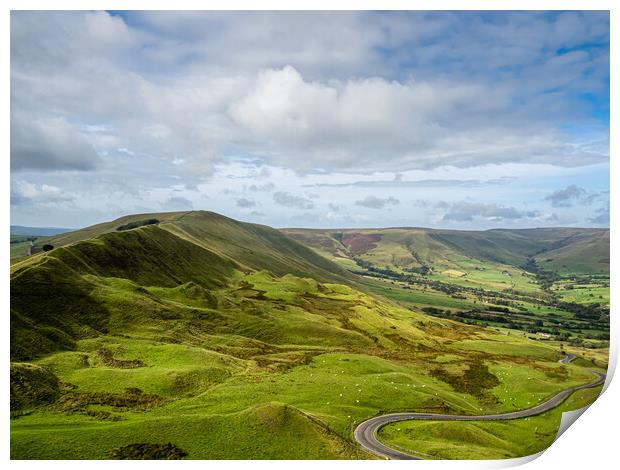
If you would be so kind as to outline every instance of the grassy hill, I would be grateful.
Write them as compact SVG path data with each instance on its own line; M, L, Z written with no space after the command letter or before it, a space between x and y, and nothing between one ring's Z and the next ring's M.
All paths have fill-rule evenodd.
M73 338L107 331L109 312L104 303L97 300L93 293L99 288L102 278L122 278L142 286L171 288L191 283L204 292L226 285L235 270L246 272L268 268L275 275L289 274L308 275L318 280L345 280L351 276L341 268L277 231L268 227L243 223L209 212L152 214L150 218L160 222L155 224L139 225L144 216L125 217L115 221L44 240L55 247L52 251L35 255L13 264L11 271L12 327L21 333L12 335L12 355L17 358L29 359L44 351L73 344ZM139 226L133 229L120 231L116 229L132 223Z
M119 233L119 227L142 223L152 218L158 222L155 226L167 231L179 238L234 262L239 267L245 269L262 269L267 267L275 274L292 273L302 275L311 275L317 279L330 280L339 280L350 278L347 272L317 254L312 250L286 236L273 228L262 225L240 222L212 212L204 211L192 211L133 215L120 218L116 220L45 239L45 243L59 247L94 238L109 233ZM148 230L149 226L145 225L141 230ZM35 247L40 247L43 243L35 243Z
M386 411L413 410L453 413L501 412L530 406L565 388L592 380L588 368L606 368L606 351L566 347L581 356L580 364L562 365L557 362L563 355L557 342L534 340L513 330L484 328L427 315L417 308L408 308L366 291L365 281L273 228L239 222L208 212L136 215L45 240L55 248L14 262L11 267L11 457L17 459L100 459L131 455L200 459L243 458L371 458L353 442L352 429L362 420Z
M21 258L30 255L32 244L38 239L41 246L45 237L57 235L63 233L68 232L72 229L45 227L30 227L14 225L10 225L10 257L12 260Z

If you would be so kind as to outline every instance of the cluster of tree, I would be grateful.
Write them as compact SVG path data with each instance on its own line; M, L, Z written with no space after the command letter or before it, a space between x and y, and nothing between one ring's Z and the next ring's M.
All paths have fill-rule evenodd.
M419 277L412 274L396 272L388 268L379 268L364 260L357 258L355 260L358 265L366 270L368 275L375 277L383 278L402 282L410 284L415 284L424 285L438 291L443 292L449 295L453 295L466 289L459 286L457 286Z
M607 332L609 325L602 322L598 322L587 325L601 331L594 332L590 331L584 331L584 325L580 322L557 318L549 315L543 319L532 316L528 317L523 315L515 316L513 312L500 310L498 315L492 308L478 308L465 311L454 311L433 307L425 307L421 309L426 313L433 316L455 320L463 323L487 326L494 325L501 325L507 328L518 330L531 334L540 333L545 333L559 341L564 341L572 338L577 334L593 339L606 340L609 336Z
M550 301L528 294L521 293L517 291L508 290L500 292L451 284L414 275L405 273L399 273L387 268L378 268L371 263L360 258L354 258L357 265L365 269L370 276L402 282L412 285L421 285L446 294L458 299L467 299L464 293L468 293L474 296L481 302L485 302L509 306L515 309L524 311L528 309L515 302L536 303L542 305L551 305ZM547 294L544 294L549 299L553 298Z
M153 218L149 219L148 219L140 221L131 222L120 226L115 229L118 231L123 231L132 229L147 225L150 225L159 224L160 220Z
M54 249L54 245L47 243L40 246L32 245L34 246L29 247L29 250L28 255L30 255L38 253L42 251L43 252L48 252Z
M536 261L533 257L529 257L525 263L521 267L522 269L535 275L537 280L543 289L548 289L555 282L556 282L562 278L556 273L557 272L545 270L539 267Z
M364 269L370 269L374 267L371 263L362 259L362 258L357 257L355 258L354 259L355 263L360 267Z
M382 274L387 277L406 282L411 282L417 278L413 277L406 273L415 274L425 276L432 273L432 267L424 265L417 267L404 268L405 273L402 274L387 268L378 268L371 263L358 257L357 256L354 260L358 266L371 272Z
M474 309L466 311L455 311L445 310L434 307L424 307L422 310L426 313L434 316L461 320L466 319L475 320L479 320L486 323L490 322L495 323L507 324L511 323L511 319L508 317L503 315L499 315L480 309Z
M498 312L511 313L511 310L508 308L504 307L500 307L491 305L487 307L487 310L495 312Z
M555 301L551 304L556 308L573 313L576 319L587 320L592 320L599 321L609 317L609 308L599 303L585 304L572 303L572 302Z
M405 271L422 275L422 276L426 276L432 273L432 267L431 267L427 265L423 265L419 267L416 267L406 268Z
M26 241L34 241L38 238L37 237L27 236L23 236L25 237L11 239L10 242L10 244L22 243Z

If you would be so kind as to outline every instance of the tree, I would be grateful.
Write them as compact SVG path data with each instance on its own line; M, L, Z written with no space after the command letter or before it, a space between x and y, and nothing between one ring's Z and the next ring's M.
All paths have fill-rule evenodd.
M42 251L46 252L51 251L54 247L53 245L49 244L44 244L42 247Z

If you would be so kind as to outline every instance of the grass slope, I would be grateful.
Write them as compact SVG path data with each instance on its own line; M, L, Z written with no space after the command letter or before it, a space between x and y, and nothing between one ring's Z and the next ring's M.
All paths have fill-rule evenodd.
M610 255L609 251L610 241L610 234L609 230L602 230L589 233L578 233L570 237L570 241L564 245L541 254L536 257L542 268L556 271L562 274L583 273L589 274L604 273L608 273L609 269Z
M314 251L284 235L279 231L267 226L240 222L212 212L204 211L189 211L132 215L46 239L45 243L52 244L55 248L117 232L117 228L156 218L159 222L158 227L192 243L233 261L239 266L250 269L268 269L275 274L293 273L299 275L310 275L321 280L345 280L350 279L349 273L318 255Z
M56 249L15 262L11 268L11 318L12 390L11 455L12 459L115 458L123 447L165 449L169 442L186 458L368 458L353 441L352 431L357 423L382 412L406 410L452 413L493 413L532 405L569 386L590 381L589 367L607 367L602 349L595 358L579 349L580 362L567 366L556 363L561 356L559 345L433 317L359 290L360 281L346 285L350 275L325 258L270 228L241 223L209 213L148 214L160 223L118 232L115 227L144 220L143 214L56 238ZM31 391L41 388L43 397Z
M76 340L75 350L48 354L33 363L56 376L62 385L61 397L51 404L22 407L19 417L12 421L11 458L110 458L112 450L126 445L172 443L193 458L365 458L355 446L350 435L356 423L378 413L408 409L442 412L495 412L539 401L565 387L590 380L591 359L583 358L583 365L562 366L555 361L561 356L556 346L436 319L392 305L343 285L322 283L289 275L279 278L265 272L236 272L228 286L212 290L206 299L194 283L175 287L141 287L132 281L115 278L99 278L92 298L103 303L110 315L108 333ZM504 391L508 387L519 400L513 402ZM290 436L303 436L293 446ZM489 380L479 381L480 373Z

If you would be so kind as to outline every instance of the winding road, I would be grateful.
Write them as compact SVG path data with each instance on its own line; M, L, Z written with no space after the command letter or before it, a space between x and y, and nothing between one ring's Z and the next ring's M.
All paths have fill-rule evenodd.
M380 428L391 423L407 420L473 421L509 420L537 415L547 411L559 405L574 392L581 389L592 388L603 384L606 378L606 374L591 370L591 372L597 376L596 380L584 385L569 388L558 393L546 401L532 408L517 411L491 415L446 415L440 414L407 412L382 415L367 420L358 425L354 432L355 439L364 449L378 456L395 460L422 460L423 456L415 456L397 449L386 446L377 439L377 433ZM568 353L559 362L563 364L568 364L578 356Z

